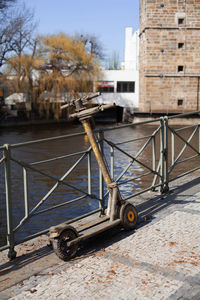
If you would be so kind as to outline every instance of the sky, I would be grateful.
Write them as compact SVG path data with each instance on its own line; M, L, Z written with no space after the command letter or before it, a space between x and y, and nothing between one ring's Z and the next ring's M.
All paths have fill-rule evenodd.
M35 18L38 22L38 34L52 34L62 32L71 35L78 33L89 33L97 36L103 47L105 55L109 58L115 50L119 55L120 61L123 61L124 55L124 48L125 28L130 26L133 27L133 31L137 30L139 25L139 0L24 0L26 6L34 9Z

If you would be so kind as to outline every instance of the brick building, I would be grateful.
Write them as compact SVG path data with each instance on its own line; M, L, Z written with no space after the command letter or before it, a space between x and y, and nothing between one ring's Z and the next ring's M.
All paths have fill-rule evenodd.
M140 0L140 68L140 85L139 110L145 112L161 112L166 113L195 111L200 109L200 0Z

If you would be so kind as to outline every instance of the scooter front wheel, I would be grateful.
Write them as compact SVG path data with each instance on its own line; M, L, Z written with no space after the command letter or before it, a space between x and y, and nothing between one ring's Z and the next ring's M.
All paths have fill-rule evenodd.
M120 218L122 226L127 230L130 230L135 229L138 222L138 214L136 209L133 204L128 203L126 203L122 205L120 209Z
M74 227L69 228L71 229L66 229L63 231L62 232L58 238L52 239L52 245L55 252L58 257L63 260L66 261L70 260L72 258L76 255L78 248L78 243L70 246L67 246L67 243L72 240L78 237L78 234Z

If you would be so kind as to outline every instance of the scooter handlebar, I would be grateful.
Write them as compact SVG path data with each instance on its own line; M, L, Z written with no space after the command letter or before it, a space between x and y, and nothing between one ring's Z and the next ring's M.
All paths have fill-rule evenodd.
M108 104L104 105L100 105L92 108L85 109L81 111L70 115L70 118L76 118L74 117L83 118L81 119L90 117L94 115L100 111L105 111L103 110L111 108L115 106L115 104Z

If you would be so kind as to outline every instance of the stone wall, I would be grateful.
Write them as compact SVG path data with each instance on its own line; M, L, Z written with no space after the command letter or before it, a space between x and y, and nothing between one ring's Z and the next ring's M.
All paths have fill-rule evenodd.
M191 111L199 109L200 99L199 86L200 80L198 76L200 76L200 0L140 0L140 64L139 68L140 72L140 90L139 111L151 112L180 112Z

